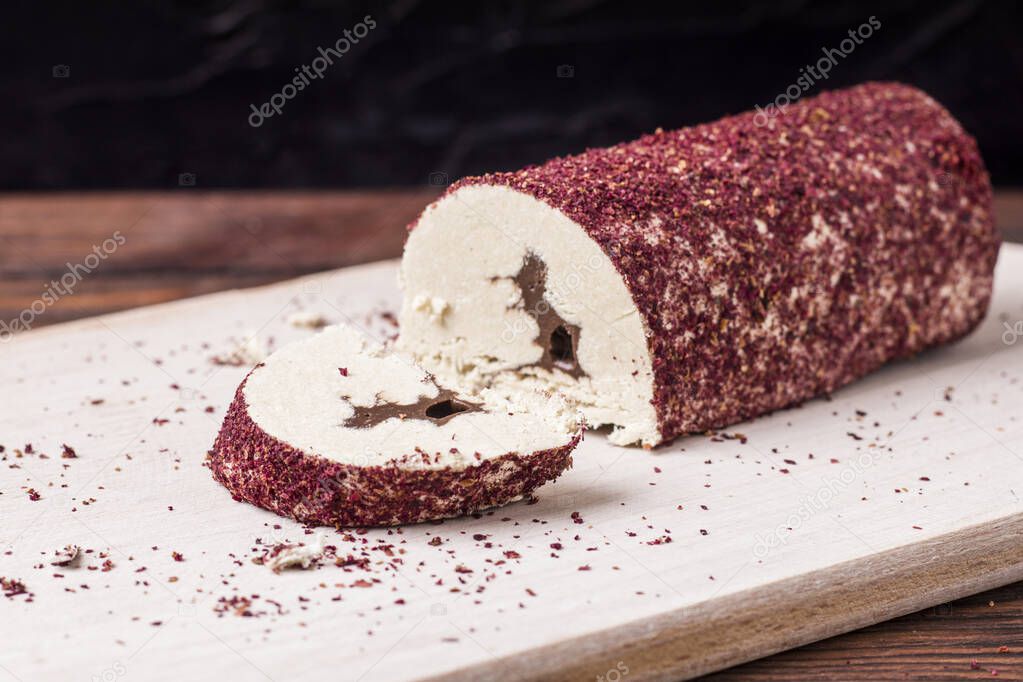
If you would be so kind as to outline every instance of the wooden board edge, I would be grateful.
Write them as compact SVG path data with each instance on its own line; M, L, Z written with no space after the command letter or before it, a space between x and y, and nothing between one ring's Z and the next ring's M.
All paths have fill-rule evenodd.
M607 679L627 667L629 680L671 680L689 679L994 588L1023 579L1023 512L902 547L892 549L631 623L492 660L428 679L448 682L485 679L566 680ZM786 606L786 595L804 595L796 606Z
M195 306L204 306L213 303L224 303L246 294L292 286L304 281L313 281L342 274L349 274L356 271L390 268L397 269L400 259L394 258L318 272L251 287L233 288L215 292L98 315L72 320L18 333L11 338L10 343L15 344L39 339L44 335L63 334L103 322L142 320L153 314L165 315Z
M542 680L589 679L605 676L621 662L629 668L629 680L674 680L698 676L1023 579L1023 512L910 545L867 556L830 567L588 635L572 638L464 668L430 679L443 680L485 679L507 677ZM175 313L199 306L228 303L249 293L292 286L299 282L377 268L395 267L398 261L391 259L334 270L330 270L251 288L234 289L58 324L16 335L12 346L49 334L68 332L104 321L142 321L156 314ZM804 603L786 608L784 594L803 594ZM1005 244L1002 249L1023 250L1023 246ZM886 575L884 584L877 584L879 575Z

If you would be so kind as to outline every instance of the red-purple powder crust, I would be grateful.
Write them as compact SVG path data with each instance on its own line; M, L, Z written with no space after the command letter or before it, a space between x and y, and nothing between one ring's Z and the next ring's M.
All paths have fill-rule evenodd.
M563 447L528 454L508 453L462 469L447 468L434 470L403 465L363 466L339 463L302 451L264 432L249 416L241 382L207 461L215 479L225 486L235 498L305 523L342 527L386 526L419 522L469 514L509 502L554 479L571 466L571 452L582 437L579 433Z
M773 118L751 112L690 128L650 134L632 142L562 158L518 171L467 178L450 187L448 194L468 185L505 185L544 201L578 223L604 250L623 277L644 320L655 378L654 403L664 441L684 433L717 428L833 391L889 361L965 336L986 314L1000 239L994 226L990 182L975 142L945 109L916 88L894 83L870 83L795 103Z

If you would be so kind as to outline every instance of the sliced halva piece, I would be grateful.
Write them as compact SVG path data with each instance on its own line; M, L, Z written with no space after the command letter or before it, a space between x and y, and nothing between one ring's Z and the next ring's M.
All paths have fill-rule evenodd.
M571 463L571 452L581 437L582 424L577 413L556 396L527 392L512 398L487 390L468 398L450 389L403 354L391 351L351 327L336 326L279 350L251 371L238 390L207 461L215 476L236 498L305 522L341 526L372 526L411 523L466 514L514 501L561 474Z

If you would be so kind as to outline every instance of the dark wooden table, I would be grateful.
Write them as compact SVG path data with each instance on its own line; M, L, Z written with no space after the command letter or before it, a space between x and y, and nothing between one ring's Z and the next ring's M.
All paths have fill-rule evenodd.
M407 225L437 193L437 189L333 193L200 192L182 188L179 192L0 195L0 321L8 322L41 297L52 279L56 280L118 232L124 241L119 247L32 322L37 326L231 288L254 286L317 271L399 256ZM710 676L707 680L946 680L983 679L1023 680L1023 582L1005 587L789 651ZM1023 242L1023 190L996 193L997 218L1007 241Z

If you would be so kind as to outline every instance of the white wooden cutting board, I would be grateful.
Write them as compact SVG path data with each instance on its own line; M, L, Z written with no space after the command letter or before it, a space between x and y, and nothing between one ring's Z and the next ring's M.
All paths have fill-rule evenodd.
M33 595L0 596L0 680L226 680L401 679L446 676L458 679L676 679L714 670L1023 578L1023 248L1006 246L1001 255L995 299L986 323L964 342L889 367L833 396L734 427L726 437L693 436L652 452L611 447L600 434L588 434L569 473L539 491L536 503L519 503L484 516L352 536L320 530L338 554L369 562L275 573L251 561L264 544L315 540L300 525L231 499L202 465L233 391L248 369L211 363L249 335L275 347L314 332L287 323L296 310L319 311L330 321L355 323L378 338L395 331L382 312L396 307L395 263L389 262L91 319L20 335L0 348L0 465L0 576L22 580ZM50 566L54 550L71 543L91 550L76 569ZM236 615L222 600L250 597L252 617ZM73 460L60 457L65 442L78 454Z

